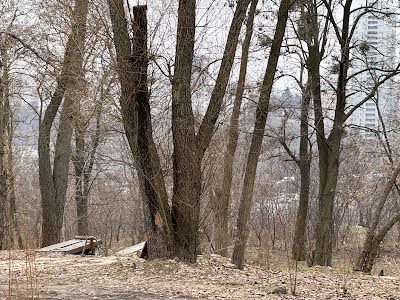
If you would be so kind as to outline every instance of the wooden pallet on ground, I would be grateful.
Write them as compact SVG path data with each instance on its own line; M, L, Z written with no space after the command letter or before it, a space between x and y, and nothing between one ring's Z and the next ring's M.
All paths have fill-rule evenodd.
M48 246L37 250L37 251L42 252L61 252L69 254L81 254L84 248L86 242L86 249L88 249L90 245L90 241L86 241L86 237L78 236L73 239L59 243ZM96 247L98 242L99 245L102 241L94 239L93 242L92 247Z

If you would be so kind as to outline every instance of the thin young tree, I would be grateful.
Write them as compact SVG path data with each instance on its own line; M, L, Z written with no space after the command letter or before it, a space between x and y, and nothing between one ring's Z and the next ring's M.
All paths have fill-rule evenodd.
M8 63L6 57L6 38L4 34L0 34L0 53L1 57L0 66L0 250L7 246L6 240L7 224L7 208L7 197L6 170L6 157L5 155L7 139L6 132L6 122L5 103L8 96L8 91L7 93L8 85L7 81L8 73Z
M280 55L280 50L286 29L290 7L293 1L287 0L281 0L278 12L278 18L272 43L264 78L261 88L260 95L256 111L256 120L254 126L250 148L248 154L243 185L237 221L237 231L235 239L235 244L232 259L232 263L236 265L239 269L243 269L244 265L245 248L247 243L249 222L256 172L258 162L262 145L269 106L269 102L278 62Z
M228 237L228 223L229 209L233 172L233 167L239 135L239 118L245 87L249 52L249 50L253 33L253 28L258 0L252 0L247 20L245 37L243 42L239 74L236 91L227 140L227 144L224 156L223 165L223 172L222 185L220 190L218 189L214 210L215 210L214 235L215 250L220 254L227 257Z

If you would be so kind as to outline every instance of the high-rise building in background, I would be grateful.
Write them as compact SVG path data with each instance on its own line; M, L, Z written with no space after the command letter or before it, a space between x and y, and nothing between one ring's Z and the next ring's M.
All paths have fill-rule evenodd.
M399 61L397 58L398 50L396 34L397 24L398 1L384 0L355 0L353 4L353 8L360 8L359 14L365 11L364 7L371 7L375 12L368 13L360 19L359 23L355 32L353 40L356 46L353 50L352 55L352 69L350 70L353 74L363 70L370 69L369 71L363 72L349 83L350 93L355 93L351 98L351 103L355 105L368 95L379 80L381 80L384 74L381 70L387 70L394 69ZM396 89L395 79L386 82L380 86L374 96L363 104L352 116L351 124L372 129L379 130L383 128L379 117L380 113L386 127L390 129L394 120L398 117L399 111L399 104L398 93ZM357 19L354 15L353 22Z

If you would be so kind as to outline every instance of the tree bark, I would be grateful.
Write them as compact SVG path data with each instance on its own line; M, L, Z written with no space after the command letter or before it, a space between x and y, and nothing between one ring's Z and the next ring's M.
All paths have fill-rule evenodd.
M191 83L192 65L194 52L195 32L196 0L180 0L178 12L178 25L176 49L175 64L175 72L173 80L172 95L172 125L174 152L173 160L174 178L174 186L172 204L172 213L175 236L176 255L185 261L195 262L197 254L197 247L200 200L201 178L200 160L197 154L196 135L194 125L194 118L192 109L191 94Z
M133 155L136 168L139 178L141 193L144 199L147 224L148 246L149 258L155 258L159 257L168 258L173 256L173 239L172 222L164 180L160 162L152 134L152 129L147 78L148 57L147 52L147 27L146 6L138 6L133 8L134 18L132 26L134 39L131 45L128 30L128 26L125 16L123 0L108 0L109 7L114 37L114 45L117 53L118 73L121 86L121 97L120 101L123 123L130 148Z
M283 39L288 18L288 14L292 1L288 0L282 0L278 12L278 19L265 74L260 94L260 98L257 106L255 123L250 148L248 155L242 192L237 221L237 234L233 254L232 261L239 269L243 269L244 265L244 258L245 250L248 234L248 222L250 215L253 192L257 166L262 144L266 123L270 97L273 84L278 61L280 54L280 49Z
M340 149L344 124L346 117L345 113L346 105L346 93L347 77L350 59L349 55L350 51L348 39L349 35L351 4L352 0L347 0L344 6L342 27L340 36L341 56L339 63L339 71L336 90L336 99L335 116L333 122L333 127L327 139L324 130L324 118L322 112L319 65L321 60L321 55L318 43L318 32L316 27L314 30L314 43L310 45L310 53L309 66L311 74L312 88L312 94L314 102L315 124L317 131L317 141L319 153L319 183L318 206L318 220L316 228L316 247L314 255L314 265L330 266L332 262L332 241L334 228L333 211L335 194L339 172L339 163Z
M216 252L223 256L227 256L227 250L228 242L227 238L228 234L228 226L229 206L231 189L233 174L233 166L239 134L239 116L245 87L249 50L253 33L253 28L256 9L259 0L252 0L248 16L244 41L242 47L242 54L237 87L235 97L232 115L231 115L229 131L227 141L227 147L224 156L224 165L223 178L221 190L215 198L217 202L215 206L215 222L214 226L215 236L214 240Z
M83 76L83 60L84 46L86 35L86 23L88 11L88 0L76 0L73 13L72 30L67 42L61 73L54 93L39 125L38 151L39 157L39 180L42 199L42 213L43 217L42 228L42 246L46 246L59 242L61 238L65 200L68 179L69 163L71 152L71 142L73 127L72 121L74 115L75 103L80 95L79 86ZM51 129L54 123L55 118L63 99L64 100L61 111L60 119L54 153L53 168L51 164L50 142Z
M190 89L194 42L195 38L195 1L181 1L179 3L177 41L175 63L175 72L172 91L172 123L174 147L174 193L172 201L172 213L174 220L176 251L177 256L187 261L195 261L197 256L198 230L200 207L201 179L201 161L210 142L221 107L232 67L241 28L250 0L244 0L238 1L228 35L220 68L207 110L197 134L195 132Z
M7 245L7 205L7 192L5 158L6 133L5 122L6 121L5 114L5 103L7 95L7 84L6 80L7 74L7 61L5 56L6 48L4 37L0 34L0 53L1 57L0 66L0 250L4 249Z

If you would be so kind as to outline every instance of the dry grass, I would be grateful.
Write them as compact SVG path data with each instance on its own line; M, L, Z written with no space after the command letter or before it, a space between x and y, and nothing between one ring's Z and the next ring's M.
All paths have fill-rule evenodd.
M230 260L216 255L200 256L196 265L189 265L175 261L142 261L135 257L85 257L56 254L38 254L15 251L11 253L6 251L0 252L0 296L5 295L5 299L45 299L80 299L98 297L98 299L249 299L392 299L400 299L400 279L399 275L400 265L395 255L382 257L377 261L377 268L383 268L388 276L380 277L352 273L350 257L344 252L338 253L334 268L306 267L304 263L298 264L296 296L290 295L290 285L293 268L288 272L287 255L282 251L274 251L269 254L269 269L265 266L265 258L261 265L256 261L258 257L263 257L257 248L251 248L247 259L254 262L247 265L243 272L223 266ZM274 295L270 293L277 287L286 287L289 292L287 295ZM10 294L9 282L13 283Z

